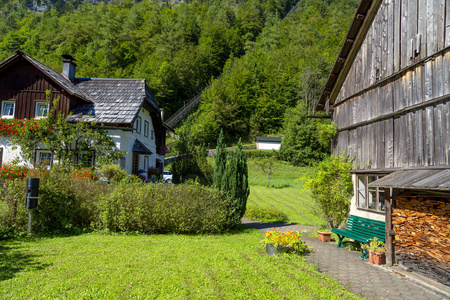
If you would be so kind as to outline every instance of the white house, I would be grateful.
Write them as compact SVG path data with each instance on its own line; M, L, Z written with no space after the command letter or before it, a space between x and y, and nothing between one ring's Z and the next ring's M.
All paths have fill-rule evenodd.
M38 118L44 116L47 110L45 94L47 90L51 91L52 98L61 97L57 110L68 116L70 121L79 121L86 119L95 121L103 126L114 140L118 149L123 149L128 153L118 163L129 173L137 174L139 170L147 170L150 166L163 170L164 158L165 136L166 129L161 117L161 111L149 91L145 79L80 78L75 78L76 66L73 57L64 55L62 75L19 50L13 56L0 63L0 94L1 118L18 119ZM19 156L20 150L12 150L10 136L0 136L0 162L7 162ZM38 149L35 154L34 161L51 160L51 153L43 149ZM93 158L79 157L80 161Z
M282 137L266 137L256 136L256 141L257 149L260 150L279 150L281 146Z

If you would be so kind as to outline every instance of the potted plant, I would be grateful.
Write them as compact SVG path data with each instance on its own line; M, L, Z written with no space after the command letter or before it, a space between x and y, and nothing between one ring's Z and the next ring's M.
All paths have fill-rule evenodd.
M301 237L301 233L297 232L289 232L279 233L275 228L271 231L266 231L264 241L266 249L266 253L270 256L276 254L292 252L299 254L304 254L312 251L312 247L306 245L306 242L302 242Z
M373 263L377 265L382 265L386 263L386 259L385 252L386 252L385 243L377 238L377 237L372 238L374 239L369 240L368 244L362 246L362 248L369 252L369 263Z
M319 241L324 242L330 242L331 238L331 236L332 232L326 231L318 231L318 233Z

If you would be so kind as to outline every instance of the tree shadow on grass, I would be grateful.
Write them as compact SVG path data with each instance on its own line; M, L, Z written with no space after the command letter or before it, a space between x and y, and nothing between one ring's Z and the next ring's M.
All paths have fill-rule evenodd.
M14 277L18 273L26 269L32 271L41 270L51 265L52 264L44 264L37 261L36 259L39 255L29 253L23 250L19 244L14 242L10 242L9 244L0 245L0 281L8 280Z

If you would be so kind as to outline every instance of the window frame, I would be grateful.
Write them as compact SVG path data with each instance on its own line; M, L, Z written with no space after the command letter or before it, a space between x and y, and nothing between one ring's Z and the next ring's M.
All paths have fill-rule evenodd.
M376 213L380 213L385 214L384 200L381 204L380 201L380 195L384 195L382 199L385 199L384 193L384 189L379 187L373 188L368 187L370 177L374 177L376 178L370 182L372 182L381 178L389 174L376 174L368 173L366 174L356 174L356 191L355 195L356 199L356 209L361 210L368 211ZM362 188L360 188L360 177L364 178L364 195L365 205L360 205L360 189L362 192ZM375 192L375 208L371 208L369 204L370 196L369 198L370 192Z
M138 116L136 120L136 132L140 134L141 132L142 122L142 118Z
M35 104L35 119L39 119L47 117L50 107L49 108L49 103L45 101L36 101ZM45 104L47 108L46 114L42 116L39 116L38 114L39 110L38 107L43 104Z
M149 136L149 123L148 121L144 121L144 136L147 137Z
M150 159L149 161L149 156L144 156L144 170L147 174L149 167L149 163Z
M44 162L45 161L49 161L49 166L52 166L53 161L53 157L51 152L49 151L41 150L37 152L38 158L37 156L36 162L40 164ZM43 160L42 157L43 154L50 155L50 158L48 159Z
M13 100L4 100L3 102L2 100L1 111L1 118L8 119L13 119L15 115L15 101ZM13 104L13 110L12 115L4 115L4 109L6 104Z

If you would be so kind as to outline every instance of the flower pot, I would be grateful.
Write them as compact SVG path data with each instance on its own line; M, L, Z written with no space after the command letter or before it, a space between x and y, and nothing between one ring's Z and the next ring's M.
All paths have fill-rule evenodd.
M276 254L286 253L289 251L289 247L283 246L275 246L271 244L266 244L266 253L270 256L272 256Z
M382 253L372 252L373 256L373 263L377 265L382 265L386 264L386 258L385 253ZM369 257L370 259L370 256Z
M320 232L319 230L318 234L319 236L319 240L322 242L330 242L331 238L331 232Z
M370 251L369 252L369 263L374 263L373 258L374 260L374 252Z

